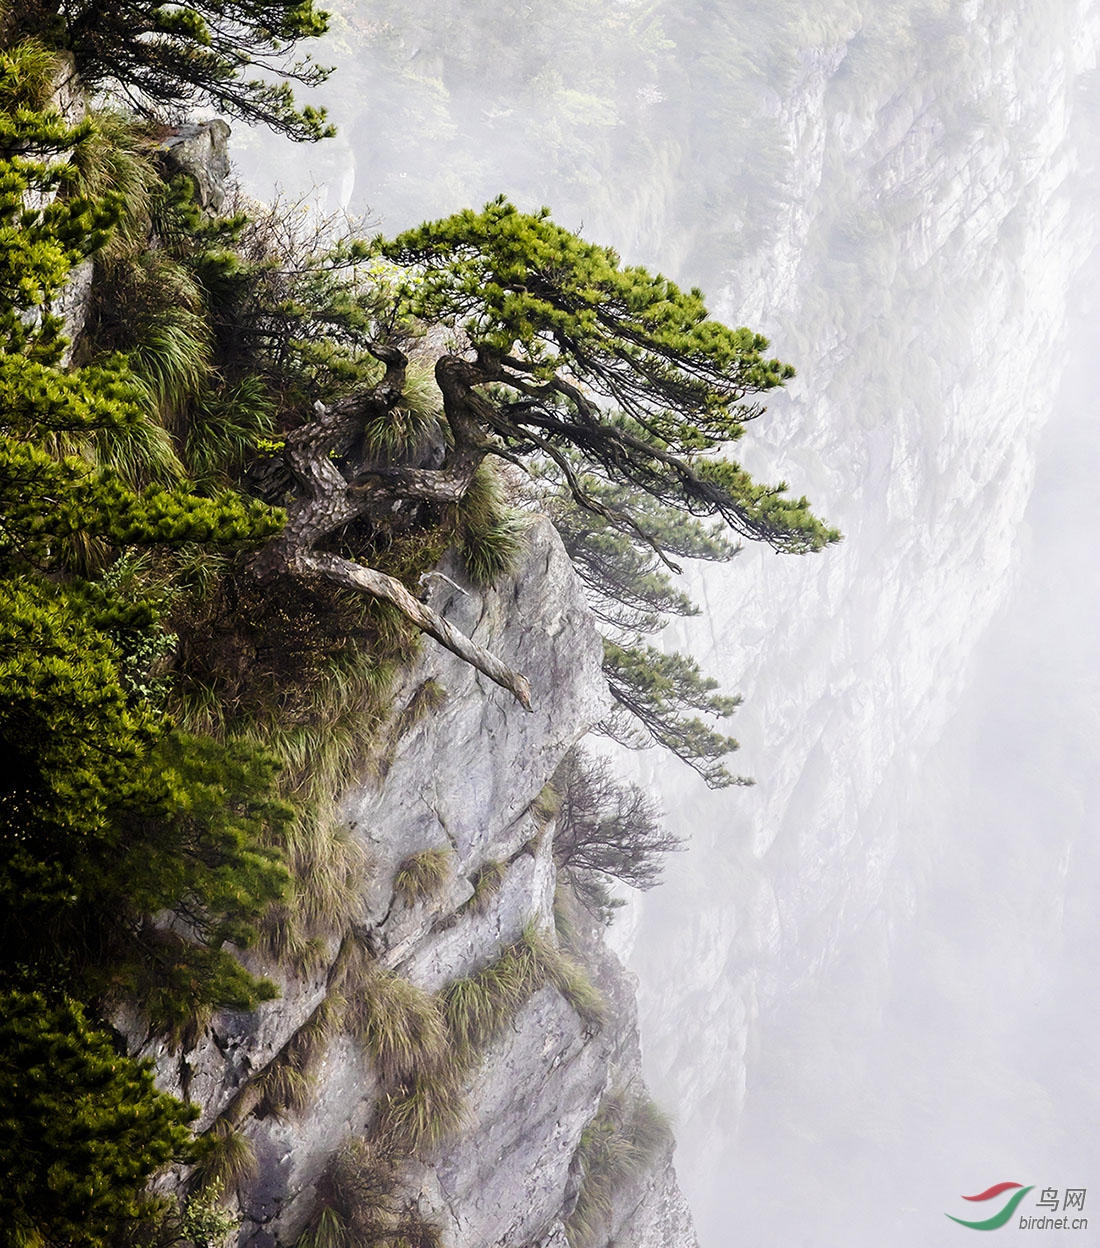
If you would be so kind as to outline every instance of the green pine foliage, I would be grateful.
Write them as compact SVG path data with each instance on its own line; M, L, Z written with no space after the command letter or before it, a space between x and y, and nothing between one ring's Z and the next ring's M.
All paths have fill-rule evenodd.
M525 215L501 197L479 213L469 209L376 243L382 255L410 271L404 294L407 312L430 323L442 323L465 333L477 352L476 382L512 392L513 401L499 403L490 428L507 453L540 451L554 461L579 503L599 512L601 500L584 490L569 462L574 452L608 481L694 516L719 517L733 532L793 553L820 550L841 536L813 516L805 499L785 499L786 484L758 487L736 463L707 457L743 436L745 424L764 410L755 396L781 385L794 374L792 367L766 355L768 340L745 328L732 329L710 318L699 290L683 291L668 279L637 266L622 266L614 250L589 243L550 221L548 210Z
M107 356L75 366L66 362L62 323L51 304L74 265L102 250L122 217L118 184L125 161L75 164L97 133L94 120L67 127L47 100L55 59L32 43L0 53L0 479L0 744L8 764L0 780L0 934L6 954L0 976L5 1008L0 1063L0 1118L11 1155L4 1158L3 1221L21 1243L115 1244L149 1211L139 1197L150 1174L185 1150L192 1110L155 1091L148 1070L124 1057L88 1019L118 996L137 997L152 1028L182 1042L216 1006L250 1008L275 990L247 971L233 953L257 937L261 917L286 888L286 870L273 843L289 814L275 791L275 763L263 750L240 743L227 749L205 736L180 730L165 714L165 668L176 640L163 619L164 599L145 593L140 568L204 551L214 560L279 531L279 513L223 488L200 494L170 461L145 389L125 359ZM168 469L156 480L141 461L146 451Z
M307 56L293 59L295 44L325 34L329 14L314 8L310 0L238 0L232 6L219 0L202 0L188 8L126 0L106 6L87 0L63 0L54 4L32 3L4 16L3 35L12 42L28 36L73 55L77 74L87 86L106 91L138 112L163 118L200 106L267 126L298 140L315 140L333 134L322 109L296 107L291 83L314 87L330 73Z
M645 535L623 523L623 491L586 477L584 486L605 507L602 515L583 509L559 483L548 500L549 511L586 591L586 596L605 636L604 670L616 706L598 730L632 749L661 744L698 772L710 788L748 782L731 774L721 759L737 748L737 741L713 729L698 713L717 718L731 715L739 699L716 694L717 682L705 677L693 660L678 654L669 655L644 645L643 637L663 630L670 616L697 615L698 607L673 583L667 565L672 557L728 562L741 549L724 536L721 525L705 524L648 496L631 501Z
M171 1159L190 1157L188 1123L198 1111L156 1091L149 1067L122 1056L107 1033L90 1025L82 1008L72 1000L48 1000L42 993L0 992L0 1168L5 1176L0 1188L0 1221L11 1244L78 1244L85 1248L114 1248L119 1227L134 1224L150 1211L142 1191L149 1176Z
M337 814L338 795L365 758L388 759L370 738L385 721L392 672L414 652L415 634L396 610L283 571L271 585L247 575L247 560L301 498L301 474L280 452L317 410L370 390L382 375L376 347L409 343L427 324L467 335L465 396L415 360L396 403L377 402L330 457L349 481L379 494L363 514L328 538L329 553L369 561L420 592L422 575L453 547L474 585L487 588L510 569L522 541L523 518L489 454L550 474L568 499L556 519L610 634L606 663L618 707L716 783L731 782L717 760L735 744L690 716L733 709L689 661L641 646L666 616L694 610L664 573L674 557L729 558L728 529L787 551L816 551L838 538L781 486L758 486L720 452L760 410L755 397L791 376L759 335L711 322L700 297L501 201L372 245L304 224L284 208L199 212L186 179L166 180L155 126L102 110L69 126L49 102L59 67L49 48L65 46L85 83L155 119L198 101L304 139L325 131L322 114L295 106L287 83L319 81L325 71L289 59L296 43L322 33L327 17L307 3L255 0L184 7L38 1L0 15L0 588L0 742L13 766L0 780L0 993L11 1011L0 1027L0 1115L13 1174L0 1205L21 1244L119 1244L133 1237L146 1179L173 1157L197 1161L183 1233L212 1244L232 1227L213 1205L255 1172L246 1115L294 1113L308 1103L329 1036L344 1026L360 1038L385 1089L372 1141L349 1146L324 1181L306 1243L434 1248L439 1236L396 1191L399 1158L432 1147L464 1124L463 1082L533 994L552 986L593 1031L605 1022L607 1005L582 968L533 926L490 963L435 996L349 952L367 861ZM140 1006L151 1032L186 1050L219 1007L252 1010L276 991L237 957L255 943L293 970L317 972L341 949L324 1002L194 1150L187 1147L190 1109L154 1091L149 1074L88 1021L123 1001ZM610 868L605 833L631 821L600 808L574 838L570 866L649 881L657 831L643 816ZM405 859L393 887L408 906L445 891L454 865L450 850L434 848ZM386 485L469 448L464 494L388 497ZM81 339L71 351L55 303L75 265L94 263L96 295ZM490 861L476 874L470 907L485 912L508 867ZM442 690L426 681L396 724L398 736L441 702ZM547 826L570 799L548 785L531 810ZM640 1155L642 1130L624 1109L616 1129Z
M732 775L721 760L739 747L736 740L715 732L699 714L728 718L740 704L740 697L717 694L718 681L703 675L697 663L687 655L663 652L650 645L622 645L605 638L603 666L615 707L601 729L620 743L636 749L653 742L666 748L698 772L710 788L753 784L750 778Z

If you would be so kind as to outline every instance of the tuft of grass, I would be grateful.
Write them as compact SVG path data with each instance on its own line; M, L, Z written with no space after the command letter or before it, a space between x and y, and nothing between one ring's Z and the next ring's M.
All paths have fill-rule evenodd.
M402 738L429 714L443 704L447 696L446 691L438 681L429 677L420 684L386 733L384 747L373 761L376 778L380 781L387 776L394 762L398 745Z
M392 1084L439 1068L446 1058L448 1041L443 1012L436 998L405 979L391 972L380 970L363 963L348 974L342 989L348 1001L346 1024L368 1050L380 1078L384 1083Z
M27 39L11 47L0 48L0 108L7 113L14 113L21 107L43 112L50 109L58 63L57 54L36 40Z
M277 702L244 708L234 706L217 685L189 678L171 692L170 707L181 724L224 741L240 739L261 744L281 762L281 789L293 804L295 816L278 841L292 876L291 892L284 904L274 907L264 921L261 946L266 953L303 974L319 969L328 958L327 941L339 938L353 923L360 901L362 883L368 864L360 844L337 816L335 797L351 783L370 748L373 735L385 717L395 666L365 649L349 648L332 655L311 680L309 704L289 708Z
M146 247L155 194L161 184L161 176L154 159L146 125L133 117L115 109L94 109L89 113L87 129L73 151L70 162L75 172L73 191L94 200L112 192L121 197L122 215L102 254L111 258L127 248Z
M498 471L492 461L484 460L479 466L466 493L456 509L456 545L468 576L480 588L489 588L502 576L514 570L529 518L507 504Z
M272 1113L278 1115L301 1112L309 1103L316 1081L316 1075L327 1044L343 1022L347 1004L337 992L326 996L278 1054L253 1082L259 1096L258 1110L261 1115Z
M579 1016L592 1028L601 1029L608 1020L608 1010L605 998L592 982L584 967L551 942L535 925L529 923L519 943L532 966L531 976L540 984L551 984L564 997Z
M435 383L432 370L422 363L411 361L407 369L404 392L396 407L383 416L366 420L363 429L364 445L371 454L379 458L394 458L415 453L431 438L441 436L442 397Z
M290 1056L280 1055L269 1063L254 1082L260 1094L258 1111L261 1116L272 1114L282 1117L289 1113L300 1113L309 1103L314 1084L310 1074L298 1067Z
M452 981L442 992L443 1005L455 1055L465 1065L470 1065L515 1016L516 1012L537 991L548 984L554 986L590 1026L600 1028L607 1020L606 1003L581 966L548 941L532 923L519 940L503 950L497 960L473 974Z
M614 1091L605 1095L595 1116L583 1132L574 1159L580 1174L580 1184L576 1206L565 1223L570 1248L593 1248L606 1239L613 1214L615 1195L628 1184L646 1173L661 1150L669 1144L670 1136L667 1119L649 1098Z
M307 1228L296 1241L295 1248L356 1248L356 1241L342 1216L330 1205L322 1203L318 1207Z
M520 1005L533 990L526 973L528 968L514 950L509 949L495 962L472 975L459 978L447 985L442 994L447 1022L456 1054L464 1064L471 1064L490 1041L511 1021Z
M255 1177L257 1170L257 1161L252 1141L242 1134L235 1124L222 1117L201 1137L202 1154L192 1174L191 1187L194 1192L218 1191L226 1193L236 1191L242 1184Z
M444 1139L462 1129L467 1123L465 1104L459 1081L459 1071L452 1069L442 1069L415 1075L391 1096L383 1109L377 1128L377 1138L390 1148L410 1153L416 1153L436 1147Z
M206 387L198 393L188 415L183 457L189 474L200 485L232 485L247 458L255 453L257 442L273 432L275 409L262 378L246 376L233 383L227 383L218 388Z
M576 951L578 939L577 914L577 904L564 877L559 873L555 885L553 916L555 932L561 944L567 950Z
M319 1200L309 1227L297 1243L296 1248L363 1248L370 1244L381 1248L443 1248L439 1228L428 1223L420 1213L416 1197L403 1193L404 1181L399 1158L382 1148L376 1140L357 1138L348 1141L333 1157L317 1188Z
M162 250L152 250L136 241L125 252L105 258L88 324L89 341L102 356L114 351L124 354L135 378L167 427L177 427L192 400L202 392L211 376L212 346L200 289L188 270Z
M531 803L530 810L535 819L541 827L545 827L561 810L562 802L562 794L555 788L553 784L548 782L543 787Z
M431 899L440 895L445 889L451 877L453 861L453 853L448 847L437 847L416 852L407 856L399 865L394 882L394 893L409 907L418 901Z
M472 878L473 893L464 905L479 914L483 914L487 912L494 898L500 890L507 875L508 864L500 860L489 860L478 869Z

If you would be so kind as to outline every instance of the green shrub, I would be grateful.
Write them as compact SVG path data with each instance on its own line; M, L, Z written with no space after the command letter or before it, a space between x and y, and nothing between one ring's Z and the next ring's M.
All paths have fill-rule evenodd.
M0 1161L0 1220L8 1242L19 1244L78 1244L93 1248L113 1248L120 1234L133 1228L141 1213L143 1188L151 1175L170 1160L189 1155L187 1124L198 1111L155 1090L149 1063L137 1063L119 1052L107 1033L90 1025L81 1006L73 1001L50 1002L40 993L0 992Z
M181 1227L184 1236L193 1242L196 1248L225 1248L229 1237L241 1225L241 1217L226 1210L220 1203L221 1189L213 1186L191 1196L187 1201Z

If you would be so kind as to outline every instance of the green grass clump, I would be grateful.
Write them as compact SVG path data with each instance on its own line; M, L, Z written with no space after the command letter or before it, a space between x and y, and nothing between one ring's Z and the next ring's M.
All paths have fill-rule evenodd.
M456 508L456 546L468 576L480 588L489 588L502 576L514 570L521 549L528 518L510 506L505 500L499 473L491 461L485 460L478 468L465 495Z
M366 449L380 459L410 454L422 447L431 437L441 437L442 397L435 382L432 370L417 361L410 361L406 371L404 391L396 407L382 415L366 419L363 428L363 439Z
M582 967L549 942L532 923L519 940L504 950L496 961L471 975L452 981L442 992L443 1006L454 1050L465 1065L472 1064L491 1040L495 1038L514 1017L519 1008L538 990L547 985L555 987L590 1026L601 1027L607 1018L606 1004Z
M357 1248L350 1229L342 1216L329 1204L319 1204L305 1231L301 1234L296 1242L295 1248Z
M467 1123L465 1104L460 1085L460 1071L455 1068L442 1067L438 1070L416 1074L404 1083L390 1098L383 1111L377 1127L377 1137L390 1148L402 1152L415 1153L436 1147L446 1137L462 1129Z
M508 870L508 863L498 860L489 860L478 869L472 879L473 893L465 904L479 914L487 913L493 899L501 889Z
M520 941L533 967L532 975L538 978L539 986L545 983L552 984L591 1028L598 1029L606 1024L608 1017L607 1004L602 994L592 982L585 968L554 945L533 925L529 925Z
M540 827L544 826L552 820L560 811L562 804L562 794L555 788L553 784L548 782L543 787L532 802L530 809L532 814Z
M258 1105L260 1114L300 1112L307 1107L316 1083L316 1075L327 1044L339 1028L346 1012L346 1002L338 993L330 993L319 1004L308 1019L295 1033L283 1048L254 1081L259 1097Z
M263 922L263 951L295 970L307 974L323 965L328 955L326 941L340 938L356 915L367 863L361 846L338 817L335 798L354 780L387 710L395 663L348 644L323 661L303 654L301 667L311 676L308 696L284 685L273 670L270 688L280 688L277 700L235 706L221 682L205 684L190 678L172 692L169 709L192 730L227 740L236 738L260 743L282 763L280 787L294 806L294 817L278 841L291 875L291 887L285 902L274 907ZM311 626L304 609L282 622L287 635L283 654L295 654L308 643ZM270 624L274 617L262 604L256 605ZM280 635L269 641L273 651L284 638ZM400 639L387 638L384 647Z
M334 1157L318 1185L318 1203L309 1226L297 1242L296 1248L434 1248L442 1248L441 1232L420 1214L416 1197L404 1194L400 1160L374 1140L356 1138L347 1142Z
M434 678L428 678L419 685L408 702L385 732L382 747L369 761L377 781L383 781L391 769L396 756L398 747L403 737L428 715L442 705L447 696L446 691Z
M451 877L453 854L449 848L437 847L416 852L407 856L399 865L394 882L394 892L406 905L411 906L417 902L439 896L445 889Z
M520 1005L535 990L528 977L528 968L513 949L509 949L494 963L471 975L459 978L447 985L442 994L447 1023L456 1052L464 1063L470 1063L513 1017Z
M597 1113L582 1134L574 1160L580 1171L580 1186L576 1205L566 1222L566 1232L571 1248L593 1248L597 1243L605 1242L613 1212L614 1196L624 1187L647 1172L660 1150L668 1145L670 1136L667 1119L649 1098L614 1091L604 1096Z
M222 1116L201 1138L200 1145L202 1152L191 1178L191 1187L194 1192L214 1191L227 1193L237 1190L242 1184L255 1177L257 1170L257 1161L253 1144L234 1123Z
M343 988L348 1001L346 1024L368 1050L380 1079L385 1083L392 1084L438 1068L447 1056L448 1040L443 1013L437 999L409 981L393 973L366 966Z

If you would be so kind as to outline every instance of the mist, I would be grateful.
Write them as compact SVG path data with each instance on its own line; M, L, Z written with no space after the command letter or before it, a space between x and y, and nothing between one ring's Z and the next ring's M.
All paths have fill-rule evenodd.
M655 789L692 851L670 859L665 886L634 902L618 936L640 978L643 1037L652 1087L678 1124L678 1170L706 1248L738 1244L829 1248L965 1242L963 1196L1005 1179L1044 1188L1096 1190L1100 1078L1094 1043L1100 1012L1090 973L1098 945L1098 663L1094 640L1100 586L1090 509L1100 450L1097 414L1100 3L1095 0L778 0L768 5L569 0L556 5L380 3L338 14L327 59L340 65L327 91L340 139L293 152L242 134L240 169L257 194L308 198L388 232L506 193L523 209L549 204L556 220L684 283L702 285L721 319L762 330L800 374L745 439L744 464L760 478L783 478L847 535L842 547L799 561L750 548L731 564L689 572L703 615L666 631L667 645L687 649L746 702L730 729L743 743L732 764L757 784L712 794L689 772L648 754L621 760Z

